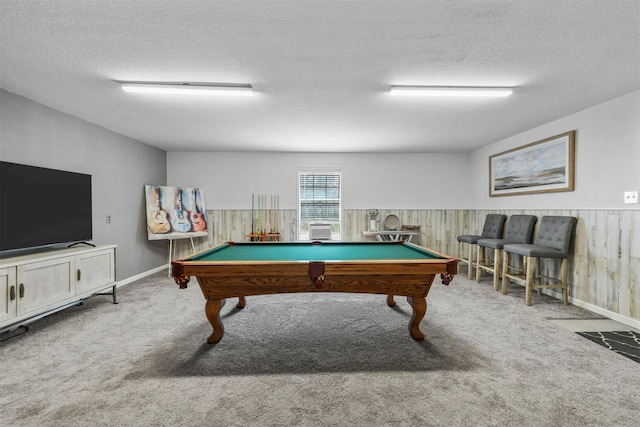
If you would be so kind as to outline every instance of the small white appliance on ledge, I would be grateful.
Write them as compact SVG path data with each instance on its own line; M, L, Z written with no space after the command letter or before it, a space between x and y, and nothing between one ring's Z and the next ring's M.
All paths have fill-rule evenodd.
M313 223L309 225L309 239L313 241L314 240L332 240L331 229L331 224L327 223Z

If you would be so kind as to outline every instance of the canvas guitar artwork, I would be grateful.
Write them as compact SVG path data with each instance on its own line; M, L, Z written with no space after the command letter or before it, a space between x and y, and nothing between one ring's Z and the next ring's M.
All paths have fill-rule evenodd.
M169 240L186 238L203 237L208 236L207 223L205 216L206 209L203 190L199 188L152 185L145 185L144 189L147 219L147 236L149 240Z
M193 209L189 212L189 216L192 226L192 231L202 231L206 230L206 223L204 215L198 205L197 200L197 193L195 189L192 192L192 205Z
M160 195L159 188L154 188L155 200L156 209L149 214L148 221L148 226L151 232L155 234L161 234L168 233L171 229L171 224L170 224L167 212L163 209L160 200Z
M191 231L191 224L189 220L187 211L184 210L182 202L182 190L178 189L176 192L176 207L175 214L172 218L172 225L175 231L182 233L185 233Z

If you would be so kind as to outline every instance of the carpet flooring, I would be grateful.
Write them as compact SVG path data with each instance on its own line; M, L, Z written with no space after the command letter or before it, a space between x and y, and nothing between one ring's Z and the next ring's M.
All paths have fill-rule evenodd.
M212 329L204 314L204 298L195 281L181 291L164 271L119 288L119 305L112 304L109 297L98 296L30 324L28 331L0 343L0 427L118 426L361 427L382 426L554 426L638 426L640 370L638 364L553 323L550 319L602 318L576 306L565 306L555 298L534 294L532 307L524 305L524 289L513 286L507 296L493 291L490 277L478 284L458 274L448 287L435 282L429 294L427 313L420 326L426 337L421 343L411 339L407 330L411 309L405 298L396 298L398 306L389 308L384 295L313 293L247 297L247 307L237 310L233 299L221 311L226 333L216 346L205 343Z

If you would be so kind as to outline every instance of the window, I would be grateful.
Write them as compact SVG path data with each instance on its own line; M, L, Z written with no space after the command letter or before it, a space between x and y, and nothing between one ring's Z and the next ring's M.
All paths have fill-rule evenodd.
M332 239L339 240L341 231L341 169L298 169L299 204L298 208L299 216L298 220L299 228L299 240L309 240L309 224L330 224Z

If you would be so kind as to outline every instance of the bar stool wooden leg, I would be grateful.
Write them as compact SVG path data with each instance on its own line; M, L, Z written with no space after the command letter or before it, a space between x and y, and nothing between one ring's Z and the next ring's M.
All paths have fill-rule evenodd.
M565 258L562 260L561 273L562 287L563 297L563 301L565 305L568 305L568 260L569 259Z
M542 259L537 257L536 262L537 267L536 272L536 279L538 284L543 284L542 281L542 276L541 276L543 273L542 266L543 268ZM537 288L537 291L538 295L542 295L542 288ZM546 278L544 284L548 284L549 282Z
M500 270L501 264L500 260L502 254L500 249L494 249L494 263L493 268L494 266L493 285L494 291L498 291L498 285L500 274Z
M505 295L507 294L507 288L508 282L509 280L507 276L508 272L509 260L509 253L503 251L502 273L502 294Z
M470 280L472 279L473 267L473 260L472 262L473 256L472 258L473 253L473 249L474 245L470 244L469 243L468 256L468 279Z
M484 248L477 246L476 261L476 282L479 283L480 281L481 270L480 266L481 262L484 258Z
M534 279L535 264L533 258L524 256L524 261L526 265L526 305L531 306L531 301L532 287Z

